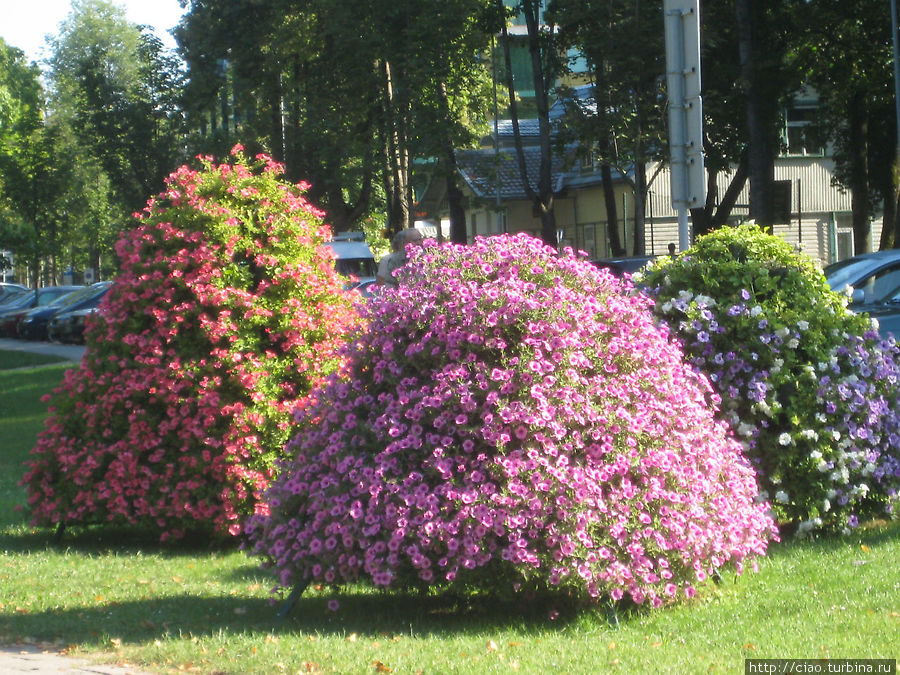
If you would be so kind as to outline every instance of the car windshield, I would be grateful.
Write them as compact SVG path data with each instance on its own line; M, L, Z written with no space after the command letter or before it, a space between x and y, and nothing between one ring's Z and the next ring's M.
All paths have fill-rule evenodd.
M828 283L832 290L840 292L853 280L858 278L863 275L866 271L872 267L872 261L867 259L851 258L833 263L824 268L824 273Z
M97 287L99 286L89 286L82 289L78 290L59 298L53 302L53 306L69 306L74 304L91 298L101 293L107 286Z

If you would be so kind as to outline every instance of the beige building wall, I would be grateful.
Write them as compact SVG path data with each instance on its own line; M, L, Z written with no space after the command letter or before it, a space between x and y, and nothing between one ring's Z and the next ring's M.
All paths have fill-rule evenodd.
M815 156L778 158L774 178L790 181L790 222L775 225L774 232L798 249L824 264L862 252L853 250L850 195L833 186L834 162L830 158ZM560 245L583 250L592 258L612 256L608 243L606 206L601 186L570 188L564 196L556 200L555 209ZM660 255L667 253L669 243L678 243L677 214L672 205L669 170L663 167L650 185L645 222L645 249L647 254ZM470 237L510 232L527 232L537 237L541 236L541 222L528 200L504 201L500 222L494 205L479 204L468 208L467 217ZM630 189L620 182L615 186L619 236L629 255L633 250L634 222L634 203ZM736 223L746 218L749 212L749 191L746 185L738 198L730 220ZM871 242L876 250L880 239L881 223L880 217L872 222ZM719 177L719 192L723 195L734 173L729 171ZM654 169L650 167L647 175L654 175Z

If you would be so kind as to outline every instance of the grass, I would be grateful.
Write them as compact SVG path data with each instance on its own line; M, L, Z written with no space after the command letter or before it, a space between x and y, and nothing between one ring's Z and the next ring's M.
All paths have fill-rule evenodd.
M130 530L74 530L56 543L51 532L31 528L13 507L24 502L24 491L16 484L23 462L41 426L45 407L38 399L61 379L65 366L50 366L0 375L0 643L40 642L103 661L132 663L156 672L237 673L549 673L733 673L743 671L745 658L897 658L900 654L900 526L895 522L858 530L853 536L795 540L774 546L757 574L726 575L720 585L708 584L692 602L656 612L637 611L613 616L603 611L567 610L544 601L505 604L479 599L380 593L362 585L335 592L311 588L282 622L269 591L273 581L240 551L194 545L160 545ZM338 598L341 609L329 612L328 600ZM562 613L552 620L551 609Z
M31 367L48 364L59 363L65 361L62 357L46 354L41 354L15 350L0 350L0 371L26 367Z

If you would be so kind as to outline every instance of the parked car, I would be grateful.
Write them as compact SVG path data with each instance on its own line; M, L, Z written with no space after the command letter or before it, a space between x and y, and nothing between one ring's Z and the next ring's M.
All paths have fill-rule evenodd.
M603 258L592 260L592 264L601 269L609 269L613 275L622 278L627 274L629 277L642 269L653 260L656 256L635 256L631 257L619 257Z
M831 264L824 268L826 279L833 291L844 292L851 288L851 304L856 305L875 305L884 301L888 295L900 286L900 249L887 249L878 252L857 255Z
M84 288L83 286L51 286L29 291L18 296L10 303L0 307L0 335L11 337L17 336L17 324L26 313L32 308L45 306L62 296Z
M0 305L4 304L23 292L29 290L27 287L19 284L7 282L2 282L0 285Z
M877 320L879 325L878 332L883 337L887 337L891 335L900 342L900 302L896 301L866 305L856 305L852 309L860 313L865 312L872 318Z
M345 290L359 288L368 282L375 280L377 269L373 253L366 242L364 232L345 232L335 234L332 241L325 244L334 254L336 271L343 276L348 277L349 281L345 285Z
M112 282L99 282L90 288L98 287L102 284L103 288L88 299L74 306L60 309L50 318L47 328L47 337L50 341L65 343L83 344L86 318L97 312L103 298L112 286Z
M18 322L17 333L20 338L32 340L48 340L48 327L51 320L56 314L81 309L96 307L113 282L105 281L96 283L69 294L61 296L46 306L32 308Z

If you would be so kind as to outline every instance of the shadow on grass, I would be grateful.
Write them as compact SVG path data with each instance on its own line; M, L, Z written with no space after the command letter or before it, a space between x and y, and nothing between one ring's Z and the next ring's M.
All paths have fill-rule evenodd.
M137 527L100 526L69 528L60 534L55 529L34 527L21 523L0 531L0 549L13 553L32 553L42 551L70 551L78 553L98 555L110 553L123 554L139 553L166 556L195 555L205 553L226 553L238 551L238 544L231 539L211 538L205 534L189 534L182 540L160 543L158 535Z
M131 643L147 643L172 636L208 637L249 634L295 635L299 633L342 637L353 632L362 635L407 635L447 637L474 636L506 630L535 631L552 628L559 631L579 615L573 610L563 611L552 622L548 616L550 607L543 601L510 603L450 596L382 593L367 589L351 591L302 597L287 617L280 619L276 616L281 603L263 598L178 596L28 613L0 614L0 634L27 636L44 641L64 640L69 643L96 642L114 638ZM341 604L337 611L330 611L328 604L335 599Z

